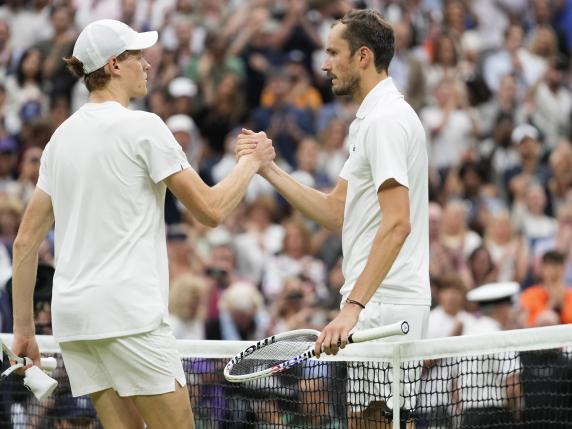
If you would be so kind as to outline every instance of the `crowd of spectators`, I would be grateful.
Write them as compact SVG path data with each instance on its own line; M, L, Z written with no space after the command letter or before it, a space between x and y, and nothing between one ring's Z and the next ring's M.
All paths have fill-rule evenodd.
M421 119L426 129L430 166L430 275L435 307L429 325L429 336L461 335L473 327L476 309L464 300L467 291L489 282L516 281L522 288L521 300L503 320L502 329L572 323L572 116L572 0L4 0L0 8L0 331L11 332L11 247L23 212L37 181L41 154L55 128L87 100L87 90L67 71L61 58L71 55L75 39L86 23L103 18L120 19L138 31L159 30L160 42L145 53L152 67L148 75L149 93L145 99L133 101L133 107L154 112L164 120L203 179L213 186L234 167L234 138L242 127L265 131L273 140L282 166L303 183L326 191L333 186L347 156L346 135L358 106L349 99L334 97L324 73L320 70L327 34L332 23L354 7L379 9L394 26L396 51L389 73ZM254 177L242 206L220 227L212 230L195 221L169 193L166 202L167 240L171 282L170 308L174 334L181 339L253 339L291 329L324 326L337 311L343 281L340 236L300 217L261 177ZM41 248L35 310L38 334L51 334L49 299L53 269L53 242L49 238ZM58 416L57 427L69 427L66 419L91 417L76 401L67 409L81 414ZM213 369L194 370L194 377L213 377ZM19 400L6 413L21 415ZM202 394L196 398L221 398L220 393ZM200 384L190 380L191 390Z
M152 67L148 75L149 95L133 102L133 107L154 112L165 121L204 181L214 186L234 165L234 138L242 127L267 132L278 152L278 162L301 182L326 191L333 186L347 156L346 134L358 106L347 98L334 97L321 67L328 30L334 21L353 8L378 8L394 26L396 52L388 71L425 126L430 163L430 272L435 306L439 303L439 287L450 289L447 276L454 271L461 277L463 292L488 282L517 281L523 289L545 283L543 257L550 250L562 254L560 284L572 288L572 76L569 57L572 50L572 0L9 0L0 5L0 283L4 285L0 304L1 330L10 333L11 247L24 209L37 181L41 153L55 128L87 100L87 91L65 68L62 58L70 55L79 30L94 19L109 18L120 19L139 31L157 29L161 41L145 53ZM340 234L323 229L299 215L260 177L254 177L242 206L215 230L199 224L168 192L166 204L171 291L170 308L176 337L183 339L252 339L285 330L307 327L320 328L334 316L339 304L338 290L343 283ZM49 304L37 304L38 333L50 333ZM44 267L53 265L53 241L45 241L39 260ZM563 303L551 298L550 305L558 316ZM540 318L527 315L528 326L536 324ZM554 323L568 322L569 310Z

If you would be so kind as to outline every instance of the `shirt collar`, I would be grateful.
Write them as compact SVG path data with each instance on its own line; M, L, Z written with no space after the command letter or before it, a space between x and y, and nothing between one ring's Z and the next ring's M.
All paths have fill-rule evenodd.
M387 77L374 86L369 92L363 100L356 114L356 118L363 119L369 114L373 111L378 102L380 98L387 94L391 93L398 92L398 91L391 77Z

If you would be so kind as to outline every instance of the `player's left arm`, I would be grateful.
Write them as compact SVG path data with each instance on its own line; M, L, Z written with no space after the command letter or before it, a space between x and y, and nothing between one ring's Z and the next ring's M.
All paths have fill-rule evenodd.
M377 290L391 268L411 230L409 211L409 193L408 188L400 184L394 179L390 179L382 184L378 192L378 199L383 216L372 244L371 250L364 270L358 279L348 299L357 301L363 304L367 303Z
M377 290L391 268L411 230L409 212L409 190L394 179L388 179L380 187L377 195L383 216L373 241L366 265L348 298L364 305L368 302ZM318 347L322 347L326 353L337 353L338 349L345 347L350 330L354 327L358 320L361 307L356 304L345 304L336 318L324 329L316 344L316 352L319 356Z
M18 355L30 357L36 365L40 365L40 358L35 338L35 332L33 308L33 296L36 279L39 247L54 224L54 217L51 196L37 187L26 209L13 246L13 306L14 336L13 351Z

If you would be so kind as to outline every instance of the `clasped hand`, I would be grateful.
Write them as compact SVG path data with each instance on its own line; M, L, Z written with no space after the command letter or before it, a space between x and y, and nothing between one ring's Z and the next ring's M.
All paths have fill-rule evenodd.
M269 165L275 158L275 151L272 144L272 140L268 138L264 131L256 133L254 131L243 128L236 141L235 154L237 160L245 156L254 156L260 163L260 170Z

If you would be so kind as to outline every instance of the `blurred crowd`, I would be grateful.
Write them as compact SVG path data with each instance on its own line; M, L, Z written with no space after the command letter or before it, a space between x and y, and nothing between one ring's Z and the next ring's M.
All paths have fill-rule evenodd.
M321 66L327 34L333 22L352 8L377 8L394 25L396 53L389 70L393 80L419 115L425 127L430 158L430 269L434 306L447 306L452 290L459 292L458 311L475 311L463 301L468 290L489 282L517 281L525 292L534 287L542 288L518 306L516 327L572 322L572 309L566 298L572 284L572 78L570 62L572 47L572 0L47 0L4 0L0 9L0 283L4 285L0 302L1 331L11 332L11 245L38 176L40 156L54 129L88 99L87 90L68 73L61 58L70 56L79 30L94 19L117 18L139 31L158 29L161 41L145 53L152 67L148 75L149 93L145 99L133 101L133 107L154 112L164 120L203 179L212 186L228 174L235 164L234 139L243 127L266 132L276 146L279 163L299 181L327 192L334 184L347 156L346 134L358 106L349 99L334 97ZM221 226L212 230L195 221L169 193L165 212L171 283L170 309L175 336L182 339L253 339L289 329L324 326L337 312L342 283L340 233L325 230L296 213L261 177L254 177L242 206ZM38 333L50 333L49 298L53 261L53 241L49 238L41 248L36 311ZM463 333L463 321L450 314L455 321L447 335ZM539 294L548 296L541 310L525 306L539 303Z

